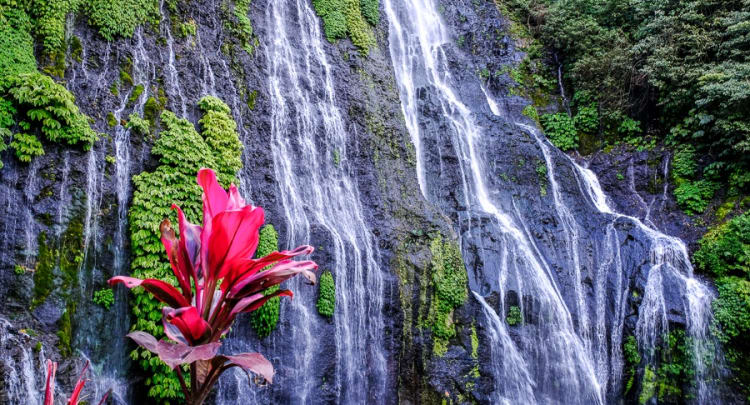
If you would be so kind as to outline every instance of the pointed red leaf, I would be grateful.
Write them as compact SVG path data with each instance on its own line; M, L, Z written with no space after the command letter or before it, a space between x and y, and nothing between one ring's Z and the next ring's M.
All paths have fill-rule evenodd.
M293 292L290 290L278 290L268 295L258 294L244 298L238 302L232 310L231 315L234 315L241 312L251 312L257 310L272 298L280 296L287 296L293 299Z
M177 279L183 295L187 300L190 300L192 296L192 291L190 285L190 275L186 270L184 261L180 254L178 245L179 243L169 220L165 218L160 225L161 236L161 240L164 246L174 274Z
M286 260L299 255L306 255L311 254L314 250L313 246L303 245L291 250L271 253L266 256L259 259L238 259L229 263L229 270L222 283L221 288L223 292L231 288L233 284L249 277L255 274L259 271L279 261Z
M109 285L113 286L119 283L123 283L127 287L131 289L140 286L152 294L158 300L165 303L169 306L179 308L189 306L189 303L175 287L163 281L154 279L145 279L145 280L124 276L116 276L108 280Z
M200 315L195 307L189 306L176 309L166 307L162 309L165 331L168 335L173 340L191 345L194 345L207 337L211 334L211 327ZM177 335L170 327L170 324L177 327L181 335ZM185 338L184 343L180 337Z
M229 197L226 209L229 210L237 210L242 208L247 205L245 201L241 196L235 185L231 183L229 190Z
M57 368L57 363L47 359L46 363L47 367L47 374L45 388L45 396L44 400L43 405L53 405L54 401L54 392L55 376Z
M179 206L173 204L172 208L176 210L178 214L178 218L180 234L179 245L180 250L186 270L190 271L197 281L198 264L200 259L201 239L202 228L187 221L183 212Z
M197 180L198 183L203 189L204 226L208 222L215 216L226 209L228 201L228 197L227 193L218 182L214 170L203 168L198 171Z
M78 399L84 386L86 382L84 377L85 373L89 366L89 361L87 360L80 374L71 396L68 401L68 405L78 405Z
M313 285L316 281L316 277L312 271L318 268L317 264L312 261L298 261L286 260L278 263L270 269L259 273L235 283L227 295L228 298L243 298L261 292L266 289L282 282L298 274L303 274Z
M264 221L264 213L262 208L254 208L249 205L237 211L225 211L220 213L212 220L211 233L208 243L208 268L210 273L208 277L214 280L225 277L230 268L229 263L238 258L251 258L258 244L259 230Z

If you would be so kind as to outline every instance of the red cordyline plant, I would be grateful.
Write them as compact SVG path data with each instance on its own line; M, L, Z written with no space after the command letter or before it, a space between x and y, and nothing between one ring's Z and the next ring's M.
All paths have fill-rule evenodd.
M54 386L55 376L57 369L57 363L48 359L46 363L47 365L47 373L45 389L45 395L43 405L54 405ZM73 392L67 402L67 405L77 405L88 402L83 402L79 401L83 389L86 382L84 376L90 363L87 361L83 368L75 386ZM101 399L97 405L101 405L105 402L110 392L107 392Z
M176 372L187 404L195 405L202 404L223 372L233 367L253 372L271 383L274 374L273 365L259 353L245 353L233 355L219 355L220 340L229 330L237 315L257 310L268 300L277 296L294 296L290 290L281 290L265 295L266 290L300 273L312 283L316 280L313 270L318 269L314 261L293 261L293 257L313 253L313 247L304 245L290 251L274 252L262 258L253 259L259 237L259 229L264 222L264 212L262 208L246 204L233 184L227 192L220 186L213 171L209 169L201 169L197 176L198 183L203 189L203 227L188 222L179 206L171 205L178 215L180 236L178 240L168 219L160 224L161 238L180 290L161 280L117 276L109 280L110 285L121 283L129 288L142 287L165 305L162 319L165 333L171 341L158 341L150 334L136 330L127 335L139 345L155 354ZM186 382L181 369L182 364L190 365L190 381Z

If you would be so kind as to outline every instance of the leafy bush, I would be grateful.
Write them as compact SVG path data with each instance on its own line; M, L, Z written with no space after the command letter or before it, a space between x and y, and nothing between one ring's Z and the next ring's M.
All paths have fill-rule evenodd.
M150 125L148 121L140 117L140 115L136 113L131 113L128 118L128 121L126 125L127 128L141 135L146 135L146 136L150 134Z
M731 277L724 277L717 280L717 284L719 292L719 298L713 302L714 318L714 328L719 339L724 345L725 356L732 371L732 380L746 398L750 398L750 370L747 366L747 360L750 356L750 344L746 338L750 332L750 282L747 278Z
M37 67L34 52L34 41L31 34L32 24L31 20L27 14L17 2L12 5L2 1L0 11L0 82L2 82L2 77L16 75L22 73L30 73L36 71Z
M443 355L447 349L448 341L457 334L453 322L453 311L464 303L468 295L467 285L468 277L457 243L450 241L443 241L442 237L438 236L432 240L430 247L432 258L430 267L431 271L431 284L434 292L428 317L433 334L433 351L439 355Z
M579 139L577 131L573 120L566 113L557 113L555 114L545 114L541 116L541 123L547 136L552 144L564 151L578 148Z
M368 54L371 47L375 45L375 39L371 24L376 25L379 18L378 0L313 0L313 6L316 12L322 18L326 38L332 42L349 36L354 44L359 48L361 53Z
M89 18L89 23L93 26L98 29L98 31L106 40L111 41L118 37L131 38L138 26L148 22L158 26L160 17L159 4L158 0L86 0L85 10Z
M48 140L56 142L65 142L71 145L81 143L87 150L97 139L97 133L90 128L88 117L80 112L75 103L75 98L65 87L56 83L48 76L36 72L7 77L0 85L0 96L5 100L12 102L15 115L13 119L17 125L26 135L16 134L16 146L21 147L19 154L23 156L34 156L43 152L41 145L30 132L40 131ZM6 125L10 121L5 117L2 124ZM11 110L6 105L3 109L7 112Z
M104 288L94 292L92 301L96 304L108 310L114 302L114 295L112 289L108 288Z
M694 147L690 145L683 145L675 151L672 163L672 175L673 179L682 178L693 178L697 171L697 163L695 157L696 152Z
M319 295L317 302L317 309L320 314L327 317L333 317L335 306L335 286L333 277L330 271L326 271L321 274L320 280Z
M522 323L523 319L520 307L514 305L510 307L508 313L506 317L506 321L509 326L514 326L518 325Z
M155 170L143 172L133 177L134 191L129 217L132 259L131 265L133 277L161 279L176 284L160 238L159 225L165 217L176 223L176 216L165 201L173 202L181 206L188 220L199 224L202 213L201 190L195 180L195 174L202 166L216 170L220 182L225 186L236 180L237 164L241 152L235 124L225 121L233 119L225 112L230 110L215 97L201 99L205 119L207 109L215 112L211 119L201 120L203 136L196 131L194 125L186 120L177 118L171 111L164 111L161 115L161 121L165 128L152 149L152 154L158 158L160 164ZM170 369L147 351L136 350L130 355L150 376L144 381L149 388L148 395L162 402L180 398L181 391L179 382ZM136 321L133 329L141 330L158 337L163 336L161 324L162 316L159 303L143 291L135 291L132 310ZM231 156L227 163L222 159Z
M705 272L709 272L720 277L728 275L734 275L750 277L750 214L745 213L709 231L699 242L700 248L694 253L693 260L697 267Z
M674 193L678 204L686 213L691 215L703 213L709 204L715 193L721 184L706 180L700 180L698 181L683 181L675 188Z
M280 297L275 297L270 299L261 307L257 310L251 313L250 317L251 325L259 337L266 337L275 329L279 320L280 310ZM268 225L263 226L259 233L259 241L255 256L257 258L265 256L273 252L278 250L278 235L273 225ZM278 290L280 286L276 286L265 291L265 295L272 294Z
M17 157L20 161L27 163L31 161L33 157L44 155L44 150L42 145L35 135L27 133L16 133L9 146L14 149Z

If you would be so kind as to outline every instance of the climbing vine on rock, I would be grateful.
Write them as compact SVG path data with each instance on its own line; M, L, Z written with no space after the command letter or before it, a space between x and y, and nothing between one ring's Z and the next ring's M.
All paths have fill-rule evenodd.
M467 285L468 277L463 262L458 244L452 241L445 241L439 236L431 241L430 250L433 258L430 265L433 294L428 321L433 334L433 352L439 355L445 354L449 340L457 334L453 320L453 311L464 303L468 295Z
M266 337L275 329L279 320L280 308L280 297L275 297L270 299L257 310L251 313L251 324L253 328L260 337ZM259 241L256 253L256 257L263 257L273 252L278 250L278 235L273 225L264 225L259 232ZM272 294L278 290L280 286L276 286L265 291L265 295Z
M318 296L317 306L318 312L322 315L328 317L333 317L335 306L335 285L333 277L330 271L326 271L321 274L320 281L319 298Z
M133 277L161 279L176 284L160 239L159 225L165 217L176 223L177 219L165 200L180 205L190 222L199 223L202 215L201 190L195 180L195 174L202 166L216 170L218 179L225 187L236 180L236 173L242 166L240 158L242 149L229 108L217 98L208 96L200 100L199 105L203 114L200 122L202 134L198 133L191 122L177 117L171 111L164 111L161 115L161 121L165 129L161 133L152 150L152 154L158 158L160 165L152 172L144 172L133 177L134 188L133 201L129 212L132 258L132 273ZM180 384L170 369L148 351L136 350L130 355L150 376L144 381L149 388L148 395L160 401L167 401L181 397ZM147 332L157 337L163 337L161 322L161 305L144 291L136 292L132 309L136 321L132 329Z

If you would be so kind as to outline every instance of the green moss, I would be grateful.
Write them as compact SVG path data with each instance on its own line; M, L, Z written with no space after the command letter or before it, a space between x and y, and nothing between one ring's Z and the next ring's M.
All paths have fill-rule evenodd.
M37 240L39 248L33 280L34 280L33 297L31 307L33 309L43 303L52 291L54 286L55 250L48 244L46 232L41 232L38 236Z
M523 318L522 313L519 307L515 305L511 305L509 309L508 313L506 317L506 321L509 326L515 326L519 325L523 322Z
M319 295L317 305L318 312L322 315L328 317L333 317L335 306L335 285L333 277L330 271L326 271L321 274L320 281Z
M82 44L80 40L77 36L73 35L70 40L70 49L71 57L77 62L82 62L82 55L83 49Z
M476 326L475 324L472 324L471 331L471 355L473 359L478 359L479 338L478 337Z
M62 356L69 357L72 353L72 345L73 333L72 318L76 308L76 303L69 303L64 313L58 322L58 329L57 333L58 341L58 348Z
M128 118L128 123L127 121L126 127L132 131L137 134L146 136L150 135L150 122L142 118L136 113L131 113Z
M712 273L716 276L734 275L746 277L750 277L750 213L743 213L729 221L712 229L703 236L699 243L700 247L694 254L693 259L697 267L702 271Z
M131 105L135 103L140 97L142 94L144 90L144 86L140 84L133 89L133 90L129 98L128 99L128 104Z
M438 355L442 355L446 352L448 343L456 334L453 318L453 311L464 303L468 295L467 285L468 277L464 266L459 247L455 242L445 241L439 236L431 241L430 249L432 256L430 267L433 294L428 321L433 334L433 352Z
M271 334L278 324L280 312L280 297L270 298L263 306L250 314L251 325L256 332L261 337L265 337ZM273 225L268 224L261 228L259 235L259 241L256 253L256 258L263 257L273 252L278 250L278 235ZM279 290L279 285L269 289L265 292L266 296Z
M104 288L94 292L92 300L94 303L108 310L114 302L114 294L111 288Z
M258 92L257 90L253 90L253 91L249 93L246 104L251 111L255 110L256 103Z
M106 120L109 127L115 127L118 123L116 117L115 117L113 112L108 112Z

